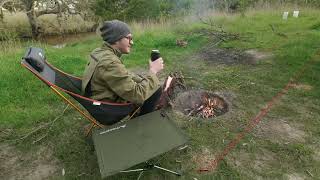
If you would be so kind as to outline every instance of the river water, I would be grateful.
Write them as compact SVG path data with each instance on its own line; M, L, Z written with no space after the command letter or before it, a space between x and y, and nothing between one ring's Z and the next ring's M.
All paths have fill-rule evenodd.
M95 32L88 32L84 33L70 34L59 35L55 35L45 36L40 38L40 41L59 48L59 47L63 47L67 44L74 43L79 41L83 39L90 38L96 36L97 36Z

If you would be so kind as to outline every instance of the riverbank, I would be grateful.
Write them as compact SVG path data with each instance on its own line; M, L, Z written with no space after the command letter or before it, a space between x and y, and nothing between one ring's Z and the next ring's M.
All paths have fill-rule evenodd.
M81 16L77 15L71 15L60 20L59 22L56 15L52 14L48 14L39 17L38 19L39 27L41 27L41 36L50 36L64 34L72 34L88 32L95 32L97 26L96 22L84 20ZM31 38L31 30L26 13L20 12L15 13L4 13L4 21L0 23L0 40L6 40L26 38Z

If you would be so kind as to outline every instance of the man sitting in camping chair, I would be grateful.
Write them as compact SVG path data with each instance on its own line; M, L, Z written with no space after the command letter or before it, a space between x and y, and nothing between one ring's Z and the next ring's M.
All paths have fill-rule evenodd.
M157 76L157 73L163 69L164 65L161 57L154 61L149 60L149 71L146 76L136 75L128 72L121 59L120 58L122 54L129 54L133 43L133 37L130 28L126 23L117 20L105 21L100 29L102 37L104 41L102 47L96 49L91 52L89 62L84 72L82 84L82 92L84 96L101 101L109 101L118 103L129 102L140 105L142 105L140 111L139 116L153 111L161 95L161 90Z
M110 21L104 23L101 29L103 39L105 41L102 47L97 49L92 52L90 61L85 71L83 79L67 74L51 65L46 60L45 54L42 49L32 47L27 50L25 55L20 63L47 85L67 103L93 123L87 134L87 136L95 125L101 128L92 131L92 137L98 161L101 174L103 178L120 172L124 173L139 172L138 180L146 170L157 169L179 176L181 173L164 168L155 163L150 163L151 159L186 143L188 139L174 124L166 113L162 111L153 111L162 93L156 74L163 69L163 60L160 58L153 62L149 62L150 65L149 74L145 76L130 75L120 60L120 55L124 53L128 54L133 43L129 27L125 23L118 21ZM135 109L135 104L142 105L140 115L133 121L126 121L118 122ZM69 95L83 106L88 111L91 116L89 116L84 112L74 103L64 96L65 93ZM136 169L129 169L132 167L143 162L147 162L142 168ZM166 83L163 95L168 94L166 88L169 87L171 81L169 79ZM85 97L78 94L81 90Z

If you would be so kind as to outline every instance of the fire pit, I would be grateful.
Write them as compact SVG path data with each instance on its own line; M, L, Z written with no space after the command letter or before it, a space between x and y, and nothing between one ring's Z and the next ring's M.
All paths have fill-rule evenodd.
M204 118L211 118L219 116L225 114L229 109L228 103L224 100L224 98L215 93L204 91L188 91L183 93L182 93L175 99L174 104L174 108L178 111L179 111L188 116L192 116Z

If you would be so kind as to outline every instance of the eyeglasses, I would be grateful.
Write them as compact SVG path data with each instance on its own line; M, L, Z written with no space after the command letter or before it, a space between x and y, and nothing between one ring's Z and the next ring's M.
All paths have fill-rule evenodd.
M133 41L133 37L131 36L126 36L125 38L129 40L129 42Z

